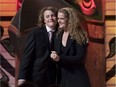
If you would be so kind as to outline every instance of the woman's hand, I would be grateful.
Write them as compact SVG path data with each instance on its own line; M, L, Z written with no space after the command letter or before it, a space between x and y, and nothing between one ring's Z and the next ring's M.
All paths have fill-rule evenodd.
M52 59L53 60L57 62L57 60L58 62L60 58L56 52L57 51L51 51L51 55L50 55Z

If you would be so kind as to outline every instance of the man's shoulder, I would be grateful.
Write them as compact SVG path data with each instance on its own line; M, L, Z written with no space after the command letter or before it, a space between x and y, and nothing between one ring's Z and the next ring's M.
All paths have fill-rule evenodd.
M43 27L34 27L33 30L37 31L41 31L47 28Z
M31 33L36 33L42 31L42 28L38 27L34 27L32 28L31 29Z
M39 35L43 34L44 31L45 33L46 29L47 28L41 27L34 27L31 32L35 34L35 35Z
M38 31L42 28L38 27L34 27L33 26L32 31Z

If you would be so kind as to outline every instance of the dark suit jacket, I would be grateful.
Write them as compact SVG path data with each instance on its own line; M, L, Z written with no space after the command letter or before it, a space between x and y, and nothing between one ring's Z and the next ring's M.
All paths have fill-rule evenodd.
M61 86L62 87L90 87L90 85L88 77L86 70L84 66L83 60L86 52L87 45L85 44L81 45L77 44L77 42L69 36L68 39L68 41L64 51L61 54L61 48L62 38L63 32L62 32L57 36L55 37L54 44L55 49L59 55L61 59L60 60L58 63L57 71L58 70L60 70L56 72L58 72L58 80ZM61 69L61 73L60 71ZM59 80L60 78L60 82Z
M50 55L51 51L50 50L50 46L49 39L47 31L45 27L41 28L34 28L28 36L26 40L24 51L24 52L21 62L19 73L19 79L26 79L27 81L31 81L36 83L41 87L45 87L49 84L54 84L55 82L55 63L51 60Z

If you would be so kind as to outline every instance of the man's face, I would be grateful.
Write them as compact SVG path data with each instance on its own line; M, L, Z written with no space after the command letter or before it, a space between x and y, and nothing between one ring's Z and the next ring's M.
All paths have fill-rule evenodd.
M46 25L51 28L53 29L55 26L57 22L56 15L50 10L46 10L44 13L44 21L45 25Z

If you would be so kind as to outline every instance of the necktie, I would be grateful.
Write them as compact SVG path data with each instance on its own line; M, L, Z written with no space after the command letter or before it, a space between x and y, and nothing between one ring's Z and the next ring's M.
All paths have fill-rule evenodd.
M51 43L52 35L52 31L49 31L49 40Z

